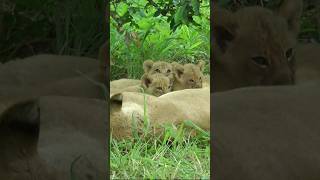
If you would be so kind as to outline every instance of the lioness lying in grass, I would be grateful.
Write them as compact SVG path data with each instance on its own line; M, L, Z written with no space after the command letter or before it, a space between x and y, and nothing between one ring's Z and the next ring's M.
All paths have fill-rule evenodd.
M210 130L210 88L199 88L197 89L187 89L168 93L158 97L143 94L134 92L125 92L114 94L110 97L110 123L113 137L118 138L130 138L132 134L132 126L135 121L139 131L142 131L143 122L145 118L149 119L151 127L155 128L157 133L161 133L161 125L168 123L172 123L176 125L182 124L184 120L190 120L199 127L205 130ZM146 101L144 100L144 96L146 96ZM146 106L146 112L145 109L145 104Z

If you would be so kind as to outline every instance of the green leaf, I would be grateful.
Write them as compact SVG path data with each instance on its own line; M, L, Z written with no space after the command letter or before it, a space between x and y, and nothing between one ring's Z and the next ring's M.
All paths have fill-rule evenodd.
M117 14L121 17L125 15L128 11L128 7L129 7L126 3L120 2L122 3L119 3L116 10L117 10Z
M185 5L180 6L174 16L174 21L176 25L180 24L184 19L186 15L186 10L187 4L183 4Z
M192 16L192 17L194 21L195 22L200 25L202 25L202 21L201 17L197 16Z
M199 0L191 0L191 3L193 10L196 16L197 14L197 17L200 13L199 14L200 8L200 4Z
M201 41L199 42L198 42L194 44L189 48L192 49L193 49L199 46L204 42Z
M154 16L155 12L157 12L157 9L156 8L152 6L148 6L148 9L145 10L145 13L147 17L151 17Z
M145 7L147 3L147 0L139 0L138 3L139 6L141 7Z
M137 23L139 27L140 28L144 30L147 30L151 28L153 24L151 19L145 18L142 19L137 22Z

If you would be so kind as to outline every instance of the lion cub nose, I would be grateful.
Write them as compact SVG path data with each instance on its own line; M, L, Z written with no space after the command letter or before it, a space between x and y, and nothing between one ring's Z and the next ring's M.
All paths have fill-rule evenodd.
M294 84L294 78L292 73L290 72L281 72L283 73L278 73L278 74L275 78L274 82L272 83L275 85L287 85Z

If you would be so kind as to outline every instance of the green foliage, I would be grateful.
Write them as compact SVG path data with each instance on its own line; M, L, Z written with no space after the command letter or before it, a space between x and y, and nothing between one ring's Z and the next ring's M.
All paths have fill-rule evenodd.
M171 7L170 1L159 1L157 6L150 5L149 1L128 0L117 3L113 1L111 3L110 46L111 58L114 63L111 67L111 80L117 79L125 77L132 78L140 78L143 72L142 63L147 59L184 62L182 63L190 62L194 63L201 59L208 61L207 70L208 73L209 69L210 35L210 22L209 18L210 14L209 1L204 1L200 4L195 1L171 1L175 5ZM191 15L192 20L183 17L189 7L193 7ZM175 9L175 11L167 10L165 16L158 12L162 9L168 9ZM165 7L160 7L162 2ZM189 18L190 13L187 13ZM172 25L173 20L175 25ZM180 8L187 8L184 10Z
M0 43L1 49L0 54L2 61L6 61L16 57L24 57L39 53L46 53L63 54L96 57L99 47L106 38L105 35L106 30L105 25L106 24L103 6L103 1L71 0L66 1L46 0L15 0L11 1L4 1L0 11L3 16L3 33L0 37Z
M175 30L179 25L193 23L194 25L198 24L194 21L193 16L199 16L200 14L201 4L204 2L209 9L209 1L207 0L162 0L124 0L126 1L112 0L111 3L111 15L115 20L118 24L120 26L129 22L133 22L134 25L141 27L137 22L133 21L137 16L147 17L151 16L158 17L159 15L167 17L167 21L170 25L171 29ZM150 25L150 22L146 22L149 20L141 20L145 22L139 22L145 25ZM149 12L144 11L144 9L149 9Z

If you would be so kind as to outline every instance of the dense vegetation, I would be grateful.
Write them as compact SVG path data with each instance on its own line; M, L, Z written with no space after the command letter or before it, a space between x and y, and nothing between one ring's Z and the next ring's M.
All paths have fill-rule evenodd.
M207 63L205 72L209 74L210 35L210 10L209 1L187 0L174 1L158 0L127 0L123 1L111 1L110 6L111 11L110 28L110 51L112 64L111 69L111 80L117 79L125 77L139 79L143 73L142 64L147 59L168 61L169 62L175 61L183 63L196 63L200 60L205 60ZM159 137L146 133L141 137L119 141L111 138L111 149L110 153L111 171L111 179L118 179L143 178L158 179L209 179L210 175L210 148L209 143L210 139L207 132L201 133L195 137L191 138L185 126L175 127L169 125L163 127L166 131Z
M195 63L199 60L202 59L208 62L206 72L209 72L210 33L210 10L209 1L186 0L176 1L166 1L129 0L125 1L111 1L110 6L111 11L110 28L110 44L111 60L113 64L111 67L111 79L118 79L123 77L134 78L140 78L142 74L142 62L148 59L169 61L167 62L176 61L186 63L188 62Z

